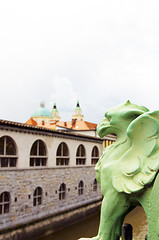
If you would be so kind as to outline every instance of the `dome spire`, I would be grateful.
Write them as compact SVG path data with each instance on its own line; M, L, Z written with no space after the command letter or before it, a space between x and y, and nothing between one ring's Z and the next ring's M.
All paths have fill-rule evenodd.
M45 107L45 102L43 101L40 102L40 107L43 108Z
M54 102L53 109L57 109L56 104L56 102Z
M60 121L60 118L59 113L56 106L56 102L55 101L53 107L52 112L53 120L56 121Z
M82 121L83 119L82 111L80 107L79 100L77 100L76 108L75 109L75 113L72 117L72 119L74 119L78 121Z
M79 100L77 100L77 104L76 107L80 107Z

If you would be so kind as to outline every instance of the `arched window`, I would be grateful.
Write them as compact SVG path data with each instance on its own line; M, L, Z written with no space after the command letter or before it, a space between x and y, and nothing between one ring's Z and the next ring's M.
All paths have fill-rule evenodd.
M97 181L98 180L94 179L93 184L93 191L97 191Z
M30 156L30 166L46 166L47 159L46 152L46 148L45 144L42 140L38 140L34 142L31 149Z
M33 206L41 205L42 203L42 188L41 187L37 187L34 192L33 197Z
M78 195L83 195L84 191L84 185L83 181L80 181L78 185Z
M59 191L59 200L64 200L66 197L66 184L62 183L60 186Z
M2 194L1 192L0 199L0 214L4 214L9 212L10 200L10 196L9 192L3 192Z
M62 142L58 147L56 157L56 165L69 165L69 150L66 144L67 143Z
M80 145L79 146L77 150L76 157L76 165L85 165L86 163L86 154L84 146L82 144Z
M12 138L8 136L5 136L0 138L0 167L16 167L17 162L16 149L15 144Z
M92 152L91 160L91 164L96 164L98 162L99 158L99 151L97 147L95 146L94 145Z

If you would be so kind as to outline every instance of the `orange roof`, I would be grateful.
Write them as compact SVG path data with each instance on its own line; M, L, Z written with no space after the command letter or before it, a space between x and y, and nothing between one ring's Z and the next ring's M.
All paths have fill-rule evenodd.
M56 124L57 126L66 128L76 130L95 130L97 126L97 124L85 121L81 120L83 121L71 120L73 121L61 122L57 122Z
M56 129L56 122L52 123L48 122L45 122L43 126L42 124L41 126L52 129Z
M82 130L95 130L97 126L97 124L85 121L84 120L80 121L75 120L64 122L56 122L58 121L52 122L45 122L44 124L40 123L37 123L37 122L32 119L34 118L30 118L26 123L27 124L37 126L43 127L45 128L56 129L56 125L57 126L65 128L79 131Z
M32 119L34 118L30 118L26 123L26 124L31 125L37 126L37 122Z
M43 123L45 124L39 123L38 123L31 118L25 123L29 125L34 125L35 126L48 128L52 129L56 129L56 122L52 123L48 122Z

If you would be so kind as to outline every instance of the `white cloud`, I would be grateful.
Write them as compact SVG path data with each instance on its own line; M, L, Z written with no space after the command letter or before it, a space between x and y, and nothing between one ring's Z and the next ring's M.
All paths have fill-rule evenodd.
M50 96L50 104L48 105L53 105L53 104L55 100L60 116L64 119L60 119L64 121L67 120L71 120L72 115L75 108L78 97L78 95L75 91L72 84L71 80L67 77L62 77L56 76L52 81L52 93Z
M79 98L86 120L95 122L100 120L107 108L125 101L128 99L135 103L145 105L152 109L159 109L158 99L159 79L159 69L158 65L159 61L159 33L158 29L159 23L159 17L158 12L159 2L156 0L150 2L149 0L120 0L109 1L101 0L82 0L78 2L73 0L45 1L38 0L33 1L29 0L27 2L16 0L14 1L0 2L0 22L4 24L0 25L0 84L1 89L0 100L0 117L23 122L39 107L39 101L44 100L48 108L51 108L54 100L56 100L58 108L63 119L69 120L75 107L77 98Z

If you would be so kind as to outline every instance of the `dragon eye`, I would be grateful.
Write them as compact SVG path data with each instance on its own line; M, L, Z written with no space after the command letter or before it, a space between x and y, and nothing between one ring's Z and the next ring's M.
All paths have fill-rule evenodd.
M111 118L111 117L107 115L107 118L110 122Z
M109 121L111 120L111 116L107 114L105 114L105 118Z

